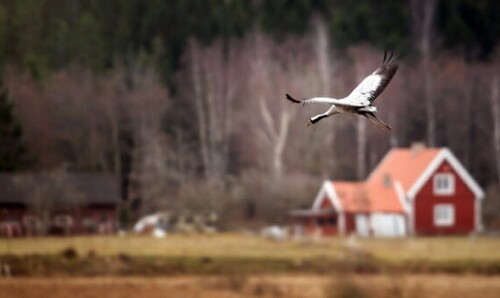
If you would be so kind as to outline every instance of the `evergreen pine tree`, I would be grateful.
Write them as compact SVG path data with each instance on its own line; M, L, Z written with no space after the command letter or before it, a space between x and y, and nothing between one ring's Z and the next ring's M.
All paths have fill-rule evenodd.
M13 105L9 100L7 90L3 87L3 83L0 79L0 171L14 171L26 168L31 162L31 160L27 153L27 149L22 139L22 130L20 125L13 116Z

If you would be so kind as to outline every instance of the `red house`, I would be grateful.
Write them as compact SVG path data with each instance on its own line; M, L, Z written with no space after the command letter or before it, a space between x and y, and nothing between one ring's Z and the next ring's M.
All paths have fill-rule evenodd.
M364 182L325 181L315 199L311 209L290 211L290 217L295 226L308 232L317 231L327 235L355 233L362 236L402 236L410 234L424 235L463 234L481 231L481 202L485 193L448 148L426 148L422 145L415 145L411 148L398 148L390 151Z

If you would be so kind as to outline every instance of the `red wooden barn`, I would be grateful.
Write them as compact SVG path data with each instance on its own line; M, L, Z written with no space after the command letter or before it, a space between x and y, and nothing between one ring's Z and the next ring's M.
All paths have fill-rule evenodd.
M426 235L449 234L464 234L478 232L482 229L481 218L481 202L485 193L448 148L426 148L422 145L415 145L411 148L392 149L382 160L364 182L325 181L314 201L311 209L291 211L289 215L295 227L309 233L316 231L329 235L355 233L362 236L402 236L410 234Z
M48 218L48 232L52 234L72 234L93 233L106 234L113 233L118 227L119 184L113 175L104 173L67 173L60 185L64 184L64 189L71 189L72 197L67 197L68 193L61 193L60 187L48 186L51 181L45 174L22 174L0 173L0 237L4 236L8 237L13 236L36 235L43 233L42 228L42 219L41 211L46 210ZM39 193L45 189L45 198L40 198ZM50 193L54 197L49 197L46 193ZM67 204L71 199L73 203Z

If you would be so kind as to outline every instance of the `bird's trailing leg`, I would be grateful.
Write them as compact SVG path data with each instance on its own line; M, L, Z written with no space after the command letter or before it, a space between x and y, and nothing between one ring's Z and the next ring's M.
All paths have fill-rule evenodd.
M369 113L363 113L362 115L364 116L373 123L380 129L383 130L392 131L392 127L382 121L373 113Z

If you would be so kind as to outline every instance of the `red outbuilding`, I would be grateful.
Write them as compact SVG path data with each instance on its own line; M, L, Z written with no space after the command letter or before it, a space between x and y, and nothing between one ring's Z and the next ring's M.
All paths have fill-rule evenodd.
M355 233L362 236L402 236L412 234L422 235L467 234L481 231L481 202L484 196L484 192L468 172L448 148L425 148L421 143L408 148L391 149L365 181L361 182L333 181L325 181L314 201L311 209L290 211L290 218L295 227L306 232L320 232L325 235L348 234Z
M41 235L46 233L67 235L80 234L112 234L118 229L118 206L120 202L119 183L113 175L105 173L68 173L51 176L46 173L26 173L20 174L0 173L0 237L7 237Z

